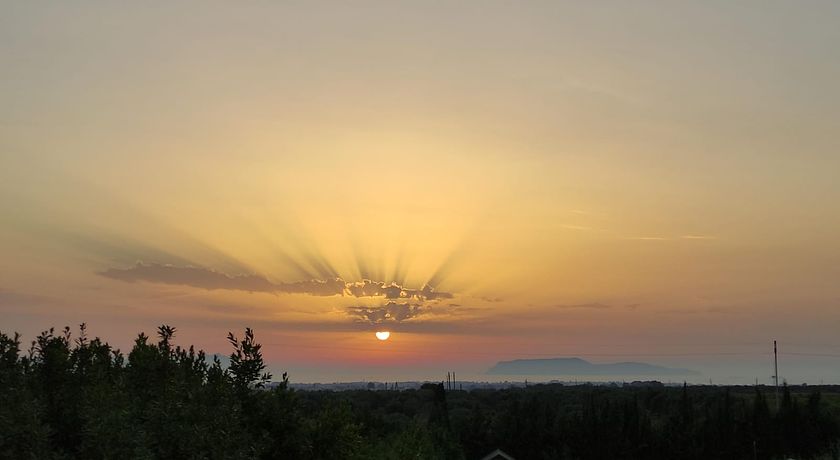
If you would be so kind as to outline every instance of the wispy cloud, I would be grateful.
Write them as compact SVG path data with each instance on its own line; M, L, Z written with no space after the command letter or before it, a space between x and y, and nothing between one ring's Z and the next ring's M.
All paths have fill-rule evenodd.
M628 309L633 310L637 309L642 304L636 303L620 305L615 305L598 302L588 302L590 303L570 304L562 304L554 305L554 308L563 309L584 309L601 310L619 308L624 308Z
M709 235L684 235L680 237L681 239L694 240L707 240L716 239L717 237Z
M710 307L690 308L674 308L662 310L664 312L671 314L685 314L689 315L700 314L730 314L734 312L734 309L730 307L716 306L708 306Z
M43 295L23 293L1 288L0 289L0 307L20 308L24 308L28 309L33 307L47 305L52 305L60 303L61 299Z
M598 303L583 303L581 304L560 304L555 306L556 308L569 309L609 309L614 307L608 304Z
M683 235L678 237L650 236L640 236L622 237L622 239L629 240L654 241L666 241L689 240L712 240L718 238L711 235Z

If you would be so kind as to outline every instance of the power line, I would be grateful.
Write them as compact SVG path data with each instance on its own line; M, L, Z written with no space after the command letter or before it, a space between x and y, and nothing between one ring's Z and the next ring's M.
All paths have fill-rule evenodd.
M820 357L833 357L840 358L840 354L822 353L813 353L793 352L781 352L778 354L785 355L807 356Z

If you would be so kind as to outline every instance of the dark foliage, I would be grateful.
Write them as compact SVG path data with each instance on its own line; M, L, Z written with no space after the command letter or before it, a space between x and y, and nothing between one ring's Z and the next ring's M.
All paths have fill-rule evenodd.
M815 459L840 457L839 415L835 405L840 397L837 387L785 387L778 402L760 387L571 386L537 385L525 389L445 391L442 384L427 384L418 390L391 391L301 392L290 390L286 374L278 384L270 386L260 348L249 328L241 340L229 333L233 349L227 369L215 357L210 361L203 352L174 345L175 327L160 326L155 341L140 333L127 357L98 338L90 339L83 324L75 340L69 329L44 331L24 353L18 336L0 335L0 459L478 459L498 447L519 459Z

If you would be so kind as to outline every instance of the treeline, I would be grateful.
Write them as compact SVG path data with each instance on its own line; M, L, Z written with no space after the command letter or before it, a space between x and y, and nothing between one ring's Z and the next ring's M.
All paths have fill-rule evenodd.
M249 328L240 339L230 333L228 339L233 349L228 367L196 350L173 344L175 328L161 325L154 340L140 333L127 356L97 338L88 338L83 324L80 333L45 331L24 351L19 336L0 335L0 459L479 459L498 447L518 459L840 459L840 435L836 388L785 388L778 404L759 387L625 387L537 385L522 389L498 390L445 391L442 384L428 384L419 390L389 391L303 392L290 390L285 373L269 390L263 387L272 377L266 373L261 350Z

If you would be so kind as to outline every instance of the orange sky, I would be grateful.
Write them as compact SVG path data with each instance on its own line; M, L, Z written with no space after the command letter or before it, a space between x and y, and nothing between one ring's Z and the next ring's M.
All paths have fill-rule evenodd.
M594 361L637 360L699 368L706 375L748 382L767 376L767 344L777 337L791 352L839 354L840 300L840 158L838 154L840 10L836 4L695 2L676 5L573 2L461 2L451 5L422 2L293 2L238 5L208 3L105 5L84 2L44 5L27 2L2 6L0 28L0 330L20 330L28 340L41 329L87 321L91 332L126 348L135 334L165 322L179 327L179 340L224 353L226 332L253 325L276 372L289 368L293 380L412 376L457 368L475 376L501 358L588 356ZM836 357L787 356L791 379L840 379ZM390 341L378 342L372 333L380 328L394 332Z

